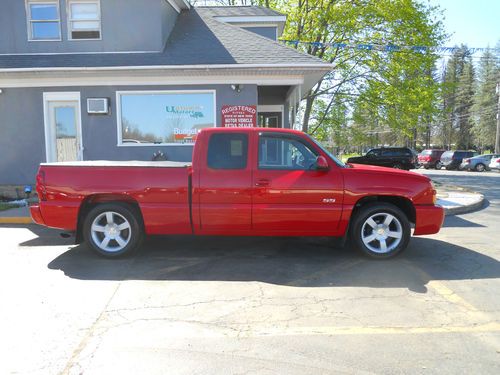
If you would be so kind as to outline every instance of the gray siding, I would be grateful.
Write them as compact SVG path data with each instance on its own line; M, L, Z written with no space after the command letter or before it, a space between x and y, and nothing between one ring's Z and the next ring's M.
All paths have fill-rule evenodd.
M87 41L69 41L66 8L66 0L60 0L60 10L62 41L28 41L28 37L25 0L2 0L2 9L0 16L0 54L12 53L49 53L72 52L107 52L140 51L161 51L174 25L178 14L165 0L101 0L101 40Z
M270 27L241 27L244 29L248 31L250 31L264 37L266 37L273 40L277 40L277 29L276 27L272 27L268 26Z
M7 89L0 96L0 184L32 184L40 162L46 162L45 149L43 109L43 92L79 91L81 93L82 133L84 150L83 154L85 160L151 160L153 153L159 150L165 153L169 160L180 161L191 161L192 146L145 146L117 147L117 130L116 91L137 90L191 90L216 89L216 103L217 125L221 122L221 105L257 105L257 85L245 85L241 93L237 94L227 85L205 85L201 86L131 86L109 87L91 87L29 88ZM111 113L107 115L88 115L86 109L86 101L87 97L111 97Z

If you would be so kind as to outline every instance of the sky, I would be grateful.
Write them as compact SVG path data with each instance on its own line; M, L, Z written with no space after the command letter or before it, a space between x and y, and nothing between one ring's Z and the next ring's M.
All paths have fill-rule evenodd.
M491 47L495 47L496 43L500 40L500 0L429 0L432 5L439 5L443 11L445 30L447 34L451 34L449 41L446 42L446 46L451 46L465 44L470 48Z

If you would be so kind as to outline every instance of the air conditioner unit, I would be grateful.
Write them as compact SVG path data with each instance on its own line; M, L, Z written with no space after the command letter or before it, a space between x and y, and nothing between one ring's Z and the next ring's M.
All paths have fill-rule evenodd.
M109 99L107 98L88 98L87 101L87 113L90 114L108 114L109 112Z

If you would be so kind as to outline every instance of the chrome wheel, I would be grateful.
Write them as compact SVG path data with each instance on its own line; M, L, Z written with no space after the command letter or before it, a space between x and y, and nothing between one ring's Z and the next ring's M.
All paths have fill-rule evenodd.
M107 252L118 252L124 249L128 245L131 240L132 235L131 224L124 216L117 212L111 211L107 211L100 214L92 221L91 228L91 236L94 243L100 250Z
M392 251L400 244L403 237L403 228L401 223L397 217L385 212L381 212L372 215L367 218L363 224L361 230L361 239L364 245L371 251L375 253L382 254L390 253Z
M475 169L476 169L477 172L481 172L485 171L485 165L484 165L480 163L478 164L477 164Z

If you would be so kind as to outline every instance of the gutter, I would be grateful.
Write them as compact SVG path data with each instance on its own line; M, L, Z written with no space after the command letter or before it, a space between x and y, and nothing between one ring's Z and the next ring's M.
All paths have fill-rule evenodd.
M203 70L226 69L268 69L272 68L285 69L294 69L299 68L307 70L312 70L331 71L335 65L326 63L324 64L222 64L200 65L168 65L134 66L118 66L114 67L110 66L96 67L46 67L24 68L1 68L0 73L19 72L50 72L73 71L112 71L135 70Z

